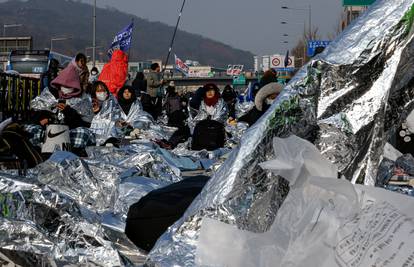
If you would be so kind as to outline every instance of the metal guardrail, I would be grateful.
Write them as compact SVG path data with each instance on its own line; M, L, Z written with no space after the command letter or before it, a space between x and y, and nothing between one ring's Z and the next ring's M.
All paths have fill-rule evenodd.
M30 78L13 75L2 73L0 73L0 121L10 117L17 117L18 120L27 121L30 117L30 101L41 93L41 86L40 79Z

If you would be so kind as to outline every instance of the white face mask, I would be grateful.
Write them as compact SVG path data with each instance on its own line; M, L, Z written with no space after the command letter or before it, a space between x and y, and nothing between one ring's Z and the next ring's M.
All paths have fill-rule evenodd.
M272 99L266 98L266 104L271 105L274 103L275 99Z
M95 72L91 72L92 77L93 76L95 76L99 73Z
M74 92L74 89L73 88L69 88L61 86L61 90L63 94L68 95L66 94L70 94Z
M99 101L105 101L107 99L108 95L106 92L98 92L97 91L96 96Z

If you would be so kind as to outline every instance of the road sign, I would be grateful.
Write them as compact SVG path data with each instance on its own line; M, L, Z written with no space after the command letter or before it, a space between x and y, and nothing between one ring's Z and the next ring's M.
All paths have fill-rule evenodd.
M285 60L285 56L279 55L272 55L270 61L270 68L285 68ZM294 66L294 57L289 55L288 64L286 67L291 68L295 67Z
M368 6L374 3L376 1L374 0L343 0L343 6Z
M292 72L296 69L292 67L288 68L290 67L286 68L275 68L276 71L281 71L282 72L283 71L288 72Z
M242 74L238 76L234 76L233 79L233 85L245 85L246 83L246 77Z
M331 41L325 40L326 41L320 40L311 40L313 41L308 41L308 45L307 54L309 57L313 57L314 56L316 51L315 51L317 47L324 47L324 48L328 46L329 45Z

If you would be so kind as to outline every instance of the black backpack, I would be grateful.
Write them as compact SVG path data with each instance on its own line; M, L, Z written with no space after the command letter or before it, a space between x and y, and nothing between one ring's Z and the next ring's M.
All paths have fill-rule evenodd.
M129 208L126 223L125 233L130 240L138 247L147 251L151 250L160 236L175 222L181 217L189 206L201 191L209 179L209 176L198 175L150 192Z
M225 139L225 129L223 124L217 121L213 120L203 120L198 123L195 127L192 139L192 150L200 150L205 149L211 151L224 147Z

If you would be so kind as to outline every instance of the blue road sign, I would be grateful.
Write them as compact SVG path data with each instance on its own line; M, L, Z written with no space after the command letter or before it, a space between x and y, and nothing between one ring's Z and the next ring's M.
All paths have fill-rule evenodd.
M308 45L307 54L309 57L313 57L315 53L316 48L319 47L327 47L330 43L332 41L315 40L311 41L308 41Z

